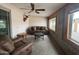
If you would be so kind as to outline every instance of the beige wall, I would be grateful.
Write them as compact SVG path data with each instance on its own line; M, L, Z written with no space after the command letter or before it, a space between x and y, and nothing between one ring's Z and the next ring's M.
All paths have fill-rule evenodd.
M2 6L10 10L11 10L11 34L12 38L16 37L17 34L23 32L25 32L27 27L29 26L29 21L28 20L25 22L23 22L23 12L21 10L10 4L0 4Z
M29 26L46 26L47 28L47 19L43 17L37 16L31 16L29 19Z

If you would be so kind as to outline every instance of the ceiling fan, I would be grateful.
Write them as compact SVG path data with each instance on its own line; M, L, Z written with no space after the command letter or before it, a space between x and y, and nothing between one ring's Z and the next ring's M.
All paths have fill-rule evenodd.
M27 13L30 13L34 11L35 11L35 13L39 14L40 12L38 11L45 11L45 9L35 9L35 7L34 3L30 3L31 8L29 12ZM29 19L29 15L25 15L24 13L23 21L25 22L27 19L28 17ZM20 9L28 10L30 9L22 8Z
M30 13L34 11L35 11L35 13L39 14L40 12L38 11L45 11L45 9L35 9L35 7L34 3L30 3L31 9L28 13ZM30 9L22 8L20 9L28 10Z

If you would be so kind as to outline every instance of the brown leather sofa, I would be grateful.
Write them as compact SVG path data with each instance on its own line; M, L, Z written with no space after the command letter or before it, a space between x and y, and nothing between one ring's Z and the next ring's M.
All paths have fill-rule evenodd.
M27 55L31 53L32 51L32 43L26 40L27 41L23 41L23 39L21 40L22 39L14 40L12 41L8 36L4 35L0 35L0 55Z
M27 32L27 34L35 35L33 34L36 32L41 32L45 34L46 36L48 33L48 28L43 26L31 26L33 27L29 27L26 32Z

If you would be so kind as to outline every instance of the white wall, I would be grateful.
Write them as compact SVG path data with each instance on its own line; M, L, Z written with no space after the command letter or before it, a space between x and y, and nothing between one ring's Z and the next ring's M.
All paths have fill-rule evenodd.
M37 16L30 16L29 21L29 26L46 26L47 28L47 19L43 17Z
M0 4L0 6L7 8L5 10L7 9L11 11L11 36L12 38L16 37L17 34L23 32L25 32L28 27L31 26L47 26L47 23L46 18L42 17L34 16L29 17L29 19L24 22L23 21L23 11L17 8L17 7L7 3L4 3Z
M5 4L0 4L2 6L10 10L11 10L11 34L12 38L17 37L15 36L19 33L27 31L26 30L29 25L29 20L28 20L25 22L23 22L23 11L22 11L14 6L10 4L7 4L3 3Z

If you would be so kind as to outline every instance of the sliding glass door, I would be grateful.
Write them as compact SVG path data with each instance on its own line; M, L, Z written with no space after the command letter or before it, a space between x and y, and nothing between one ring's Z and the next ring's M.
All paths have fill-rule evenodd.
M1 9L0 10L0 34L1 34L9 35L10 37L10 21L9 12L5 11Z

